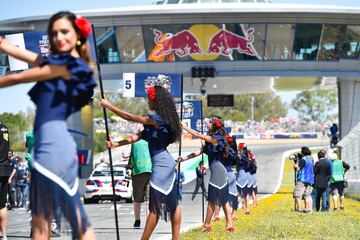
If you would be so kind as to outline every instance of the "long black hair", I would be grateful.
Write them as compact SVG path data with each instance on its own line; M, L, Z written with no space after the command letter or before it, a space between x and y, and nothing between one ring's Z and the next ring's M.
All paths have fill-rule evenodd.
M159 86L155 86L154 89L155 87L156 98L152 101L154 101L154 107L155 111L162 119L164 121L170 126L171 130L171 142L175 142L181 136L182 128L181 126L179 117L176 110L176 106L173 98L169 91L163 87Z
M56 54L60 53L58 51L53 43L54 34L53 31L53 26L55 22L56 21L62 18L68 19L72 26L78 34L80 36L78 40L82 43L80 45L76 45L76 49L80 56L81 57L91 66L93 63L90 53L89 48L89 44L86 37L82 36L80 29L78 27L75 22L76 16L74 13L67 11L61 11L55 14L50 17L47 32L48 30L48 34L50 46L50 53L52 54Z
M220 135L224 137L225 145L224 157L228 157L229 155L229 143L226 137L226 131L224 126L224 122L223 122L221 117L217 116L212 116L210 120L212 124L212 128L210 129L209 130L209 135L211 136L216 135ZM214 123L216 122L220 122L221 123L220 126L218 126Z

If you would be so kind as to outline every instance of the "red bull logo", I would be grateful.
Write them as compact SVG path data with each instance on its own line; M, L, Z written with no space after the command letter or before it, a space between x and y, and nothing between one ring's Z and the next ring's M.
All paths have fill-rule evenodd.
M250 28L244 31L244 36L242 36L224 29L219 29L214 25L209 24L207 25L192 25L189 29L183 30L177 33L162 33L162 31L155 29L153 30L154 36L154 42L156 45L149 54L148 60L159 62L167 60L168 61L175 61L174 57L175 53L179 57L191 56L195 60L215 60L219 55L228 56L235 51L239 52L239 53L259 58L259 57L253 45L255 39L254 36L254 28ZM212 32L205 31L210 28Z
M155 56L167 55L173 52L178 56L181 57L188 55L197 54L201 54L202 50L200 49L198 41L194 34L193 34L187 30L183 30L175 34L170 33L166 33L165 37L163 37L163 33L159 30L155 29L153 31L155 35L154 42L158 45L160 45L163 47L154 53Z
M227 56L233 52L233 50L237 50L240 54L241 53L252 56L256 56L257 55L256 51L252 48L251 44L253 43L254 39L253 33L255 28L249 28L245 33L246 37L240 36L225 29L220 30L211 38L208 50L207 51L208 54L215 53Z

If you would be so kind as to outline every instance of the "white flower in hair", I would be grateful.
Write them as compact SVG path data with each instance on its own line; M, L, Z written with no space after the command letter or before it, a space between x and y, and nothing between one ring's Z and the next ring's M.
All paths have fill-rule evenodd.
M169 90L170 92L171 86L171 80L170 76L167 76L163 74L159 74L155 80L154 79L153 85L156 86L161 86Z

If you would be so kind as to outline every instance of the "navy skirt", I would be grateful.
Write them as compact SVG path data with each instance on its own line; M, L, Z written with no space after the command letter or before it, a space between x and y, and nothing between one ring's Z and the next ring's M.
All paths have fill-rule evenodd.
M248 193L248 189L247 185L249 180L248 177L248 176L244 170L242 169L241 168L237 174L236 183L238 191L241 197L241 198L245 198Z
M67 129L66 121L50 121L43 124L35 131L35 138L33 162L33 168L31 178L31 194L30 192L32 216L44 218L50 223L59 207L62 213L71 225L73 238L78 238L81 234L85 233L89 226L89 223L80 199L79 186L79 182L77 174L78 168L78 161L76 151L76 144Z
M171 217L175 212L176 208L178 204L176 177L175 167L176 163L175 160L168 151L163 151L151 157L152 159L152 172L150 180L150 187L149 210L150 212L155 213L162 218L167 221L169 217L167 217L168 213Z
M239 205L238 198L238 194L236 182L236 178L235 174L231 171L229 173L229 171L227 172L228 178L229 196L229 203L230 207L234 210L237 210L238 208L238 203Z
M208 202L212 203L218 206L222 206L226 204L228 202L229 198L229 189L227 181L227 172L223 164L218 161L214 161L210 166L210 170L211 174L210 179L208 190Z

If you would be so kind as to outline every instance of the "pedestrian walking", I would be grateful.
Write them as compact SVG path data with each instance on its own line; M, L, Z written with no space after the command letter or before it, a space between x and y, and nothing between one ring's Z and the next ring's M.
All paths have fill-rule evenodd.
M196 169L196 185L194 191L193 191L191 200L194 201L200 187L202 191L202 193L206 199L207 201L207 193L204 182L204 175L206 175L206 169L204 166L204 165L203 161L200 161L198 166Z
M8 180L8 210L11 210L15 208L17 204L16 203L16 176L18 167L18 163L16 159L13 155L13 151L10 149L8 152L8 163L9 167Z
M135 221L133 225L136 228L140 228L141 223L140 216L141 209L141 205L145 200L149 198L149 189L148 187L152 169L151 158L148 143L142 139L132 144L130 158L128 164L128 168L130 168L132 173L132 177L133 197L134 201L133 205Z
M9 181L8 183L9 175L9 164L8 155L10 151L9 146L9 132L7 127L0 121L0 231L3 240L7 240L7 229L8 215L6 205L6 200L8 192L8 187Z

